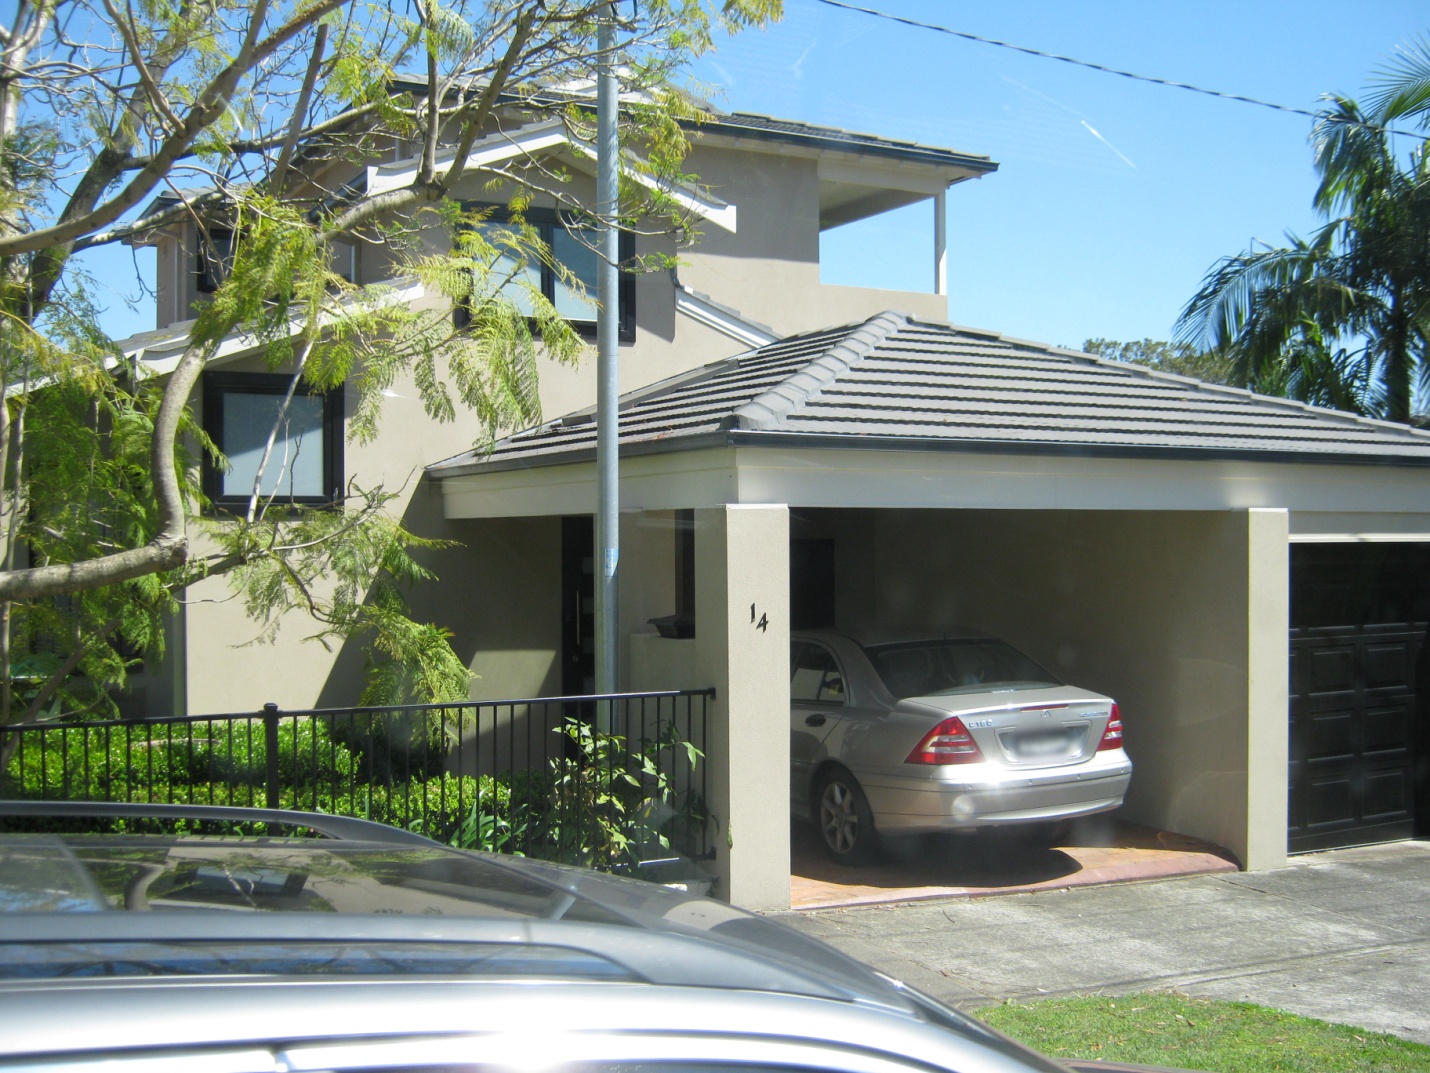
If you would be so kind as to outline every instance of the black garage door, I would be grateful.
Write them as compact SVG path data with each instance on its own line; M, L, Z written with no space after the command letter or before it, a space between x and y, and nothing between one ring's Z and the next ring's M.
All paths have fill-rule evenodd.
M1430 756L1430 647L1426 643L1430 606L1430 546L1417 544L1294 545L1292 546L1289 849L1295 852L1411 837L1425 831L1426 769Z

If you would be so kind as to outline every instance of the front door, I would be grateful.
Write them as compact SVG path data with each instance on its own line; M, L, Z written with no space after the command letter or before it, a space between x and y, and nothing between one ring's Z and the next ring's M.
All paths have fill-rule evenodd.
M562 616L561 689L565 696L589 695L595 692L594 523L591 516L567 516L562 519Z

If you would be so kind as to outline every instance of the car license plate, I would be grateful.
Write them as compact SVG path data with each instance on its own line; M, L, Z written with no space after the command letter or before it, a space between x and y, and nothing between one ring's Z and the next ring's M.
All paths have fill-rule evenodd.
M1066 753L1070 739L1067 731L1061 728L1056 730L1026 732L1018 734L1013 741L1014 752L1018 757L1033 759L1050 757Z

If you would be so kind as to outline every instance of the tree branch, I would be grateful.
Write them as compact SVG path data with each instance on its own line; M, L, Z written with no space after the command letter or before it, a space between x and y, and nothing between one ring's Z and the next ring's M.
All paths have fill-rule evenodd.
M132 63L147 92L152 105L167 121L171 128L177 128L182 124L179 118L172 110L158 82L150 71L129 20L122 16L114 5L112 0L103 0L104 6L130 54Z
M186 520L174 453L180 420L190 394L206 362L208 352L191 346L183 355L168 382L153 426L150 459L158 519L158 531L146 545L77 563L48 565L0 572L0 601L42 598L95 589L181 566L188 558Z
M60 223L23 234L0 236L0 257L66 246L89 231L111 224L150 193L199 135L223 114L240 79L257 64L322 17L341 6L347 0L320 0L260 44L246 48L209 83L176 131L164 141L147 166L114 197L96 208ZM260 16L256 11L250 38Z
M122 624L122 616L116 615L97 630L87 633L83 642L75 648L62 664L46 681L20 718L19 722L26 722L34 718L59 689L65 680L75 669L92 648L95 642L112 634Z
M226 196L223 191L215 190L187 198L168 208L108 231L87 236L75 242L73 250L77 252L119 241L137 234L173 223L190 215L194 209L213 202L222 201Z
M270 192L276 197L281 196L284 180L307 114L327 41L328 29L327 24L320 24L305 77L281 151L269 181Z

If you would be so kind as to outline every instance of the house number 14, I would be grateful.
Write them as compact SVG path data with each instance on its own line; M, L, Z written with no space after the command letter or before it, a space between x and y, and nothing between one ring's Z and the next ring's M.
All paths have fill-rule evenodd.
M767 614L763 613L759 613L757 622L757 615L756 606L753 602L750 606L750 620L753 626L762 632L767 632L768 622Z

